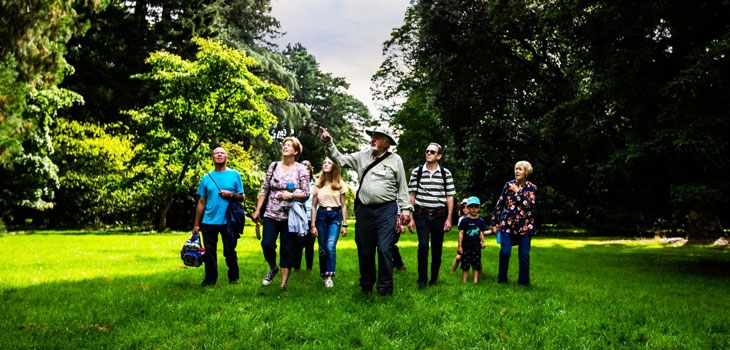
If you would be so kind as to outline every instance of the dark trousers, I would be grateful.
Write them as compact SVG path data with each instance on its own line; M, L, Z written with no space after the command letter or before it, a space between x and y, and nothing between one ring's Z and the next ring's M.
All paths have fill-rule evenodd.
M499 255L500 259L499 261L498 280L499 283L507 283L508 279L507 276L511 254L512 246L517 245L518 247L519 271L517 284L529 286L530 282L529 262L530 258L529 256L531 247L531 235L518 235L499 232L501 241L501 247Z
M261 245L265 260L271 265L276 265L276 250L277 246L276 242L280 235L280 255L279 266L285 268L290 268L294 267L293 256L294 258L297 242L297 234L289 232L287 220L280 221L265 217L263 225L263 231Z
M405 266L397 244L398 243L400 238L400 234L396 234L395 239L391 248L392 252L391 251L392 257L392 264L394 268L399 268L399 269Z
M390 202L382 204L366 206L361 204L357 205L356 210L355 242L357 246L360 271L360 285L363 291L371 291L373 286L376 282L376 265L375 261L376 253L378 258L377 281L377 288L381 294L391 294L393 290L393 274L392 247L396 237L396 225L398 208L396 202Z
M228 278L230 283L239 279L239 267L237 261L237 254L235 250L237 245L237 239L231 237L227 231L227 225L215 225L201 224L200 228L203 238L203 242L205 249L204 261L205 269L205 276L203 284L216 284L218 277L217 250L218 240L219 233L223 244L223 252L228 270Z
M301 261L304 256L305 259L305 265L308 270L311 270L313 267L314 249L314 244L316 240L316 237L312 236L310 231L308 231L306 236L300 237L297 238L297 246L295 250L293 259L294 263L294 269L301 269ZM311 221L308 224L308 230L311 230Z
M442 256L444 233L443 229L447 214L446 212L434 215L416 211L414 217L418 238L418 282L427 282L428 274L428 266L429 240L430 240L432 260L431 263L431 280L434 284L438 279Z

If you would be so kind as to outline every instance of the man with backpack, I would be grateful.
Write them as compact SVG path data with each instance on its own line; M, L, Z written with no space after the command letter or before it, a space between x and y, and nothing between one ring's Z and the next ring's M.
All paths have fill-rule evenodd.
M414 169L410 175L409 189L410 201L414 208L412 219L408 225L411 232L416 229L419 241L418 248L418 275L417 284L419 288L437 284L441 263L444 232L451 230L455 189L451 172L438 164L442 156L442 147L436 143L429 143L425 153L426 163ZM429 239L432 250L432 256L430 280L428 280L428 263Z

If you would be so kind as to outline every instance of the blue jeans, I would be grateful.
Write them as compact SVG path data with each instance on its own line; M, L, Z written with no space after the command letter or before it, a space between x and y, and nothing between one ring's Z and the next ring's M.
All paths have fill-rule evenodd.
M499 283L507 283L507 275L511 254L512 246L518 245L519 272L517 284L529 286L530 282L529 263L530 257L529 257L531 246L531 235L520 235L504 233L500 231L501 247L499 255L500 259L499 263L498 280Z
M435 283L438 279L442 256L444 234L443 230L447 215L446 212L434 215L428 214L417 211L413 214L418 237L418 282L427 283L428 275L429 238L431 245L432 252L431 273L431 281Z
M276 250L277 246L276 242L279 235L281 244L280 253L280 259L279 266L285 268L293 268L295 251L297 243L297 234L289 232L287 220L279 221L264 216L263 229L261 244L265 260L271 265L276 265Z
M330 277L335 275L336 261L336 246L340 232L340 225L342 221L342 214L341 209L328 211L320 207L317 211L315 225L318 232L320 275L323 277Z

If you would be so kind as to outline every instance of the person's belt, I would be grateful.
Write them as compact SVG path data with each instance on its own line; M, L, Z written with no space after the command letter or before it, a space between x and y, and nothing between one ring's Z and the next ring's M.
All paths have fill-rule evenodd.
M394 203L396 201L389 201L381 203L365 204L359 201L358 200L355 204L358 206L361 206L372 209L376 209L386 205Z
M329 207L319 206L319 209L322 209L328 211L336 211L341 209L341 207Z
M419 206L415 206L415 211L421 213L423 213L429 215L434 215L444 213L447 211L447 207L443 207L435 209L430 209Z

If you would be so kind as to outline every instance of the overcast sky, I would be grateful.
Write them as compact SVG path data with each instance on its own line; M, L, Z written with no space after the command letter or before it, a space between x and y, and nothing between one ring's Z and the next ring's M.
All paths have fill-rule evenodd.
M343 77L350 85L349 93L369 107L374 116L378 115L371 97L370 90L371 85L370 78L377 70L383 60L382 51L382 43L389 39L393 29L402 25L409 0L272 0L272 16L280 21L282 31L287 34L277 41L282 48L288 43L301 43L320 64L320 71L331 74L336 77Z

